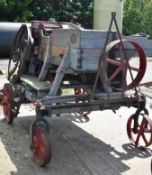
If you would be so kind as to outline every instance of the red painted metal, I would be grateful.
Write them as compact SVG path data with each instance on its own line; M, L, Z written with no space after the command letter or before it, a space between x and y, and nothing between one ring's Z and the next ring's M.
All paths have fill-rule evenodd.
M45 166L50 160L51 156L51 152L48 133L49 132L45 131L44 127L42 127L38 125L34 125L33 127L32 136L32 148L34 159L38 166Z
M14 92L12 87L11 84L7 83L5 85L4 83L3 91L2 102L4 115L6 120L9 124L12 124L14 117L14 112L12 110L14 107L13 99L14 97Z
M131 115L129 119L128 118L127 127L127 133L130 140L132 144L134 144L136 146L148 147L149 146L152 144L152 125L151 121L148 120L150 119L146 117L149 117L145 115L141 115L139 116L140 122L138 122L137 131L135 134L133 131L134 119L134 115Z
M119 50L119 56L121 57L115 58L111 58L109 57L105 59L104 67L107 68L109 64L110 65L113 65L115 68L114 72L113 72L109 75L107 75L108 82L107 82L110 87L111 85L113 80L118 74L122 73L123 77L126 77L125 84L126 90L131 89L137 86L142 79L145 73L146 69L146 65L147 65L146 61L146 57L143 50L140 46L140 45L133 41L127 40L122 40L123 45L124 44L128 44L136 51L131 56L127 56L125 52L126 52L125 49L123 51L123 47L120 40L116 40L108 44L106 50L106 54L108 55L113 48L114 50L114 48ZM129 61L134 58L135 54L138 54L139 58L139 68L134 67L129 64ZM137 72L136 76L132 79L131 83L127 84L127 69L131 75L133 72L133 71Z
M75 95L79 95L86 94L86 90L82 88L74 88Z

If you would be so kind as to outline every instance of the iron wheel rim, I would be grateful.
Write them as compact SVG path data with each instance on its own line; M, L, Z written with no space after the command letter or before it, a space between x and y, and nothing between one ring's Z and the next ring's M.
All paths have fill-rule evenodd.
M34 159L34 160L38 166L44 166L50 161L51 157L51 150L49 138L48 131L43 127L38 125L34 125L36 126L33 126L32 135L32 151Z
M131 143L137 147L147 147L151 145L152 143L152 130L151 125L147 119L146 119L145 115L142 115L142 119L140 123L138 123L137 129L137 133L134 133L133 130L132 126L134 121L134 115L131 115L128 120L127 125L127 133L128 137L131 142ZM148 135L149 133L149 139L147 139L146 135ZM142 145L141 143L142 140Z
M13 110L14 106L13 100L14 96L14 94L12 86L8 83L6 83L5 85L4 83L3 92L3 96L2 100L3 108L4 115L7 122L7 123L11 124L13 122L14 118L14 114L12 110Z

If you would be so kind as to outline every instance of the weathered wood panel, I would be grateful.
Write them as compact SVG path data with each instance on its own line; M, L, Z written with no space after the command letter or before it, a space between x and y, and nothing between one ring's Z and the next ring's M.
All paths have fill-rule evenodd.
M80 38L80 30L72 29L68 30L70 29L61 29L63 30L59 29L61 30L54 30L51 36L52 44L54 46L64 47L68 47L69 45L75 48L78 48L79 46L80 40L79 42Z
M82 29L81 32L81 38L85 38L88 39L86 38L91 39L99 38L100 39L104 38L105 39L107 35L108 32L104 31L94 30L90 30Z
M98 61L106 42L107 32L99 31L88 30L70 29L57 29L52 32L52 33L50 37L51 42L50 43L50 51L48 56L50 57L50 63L53 64L57 65L61 64L62 60L62 59L67 48L70 47L69 62L69 69L74 69L72 70L84 72L86 71L89 72L96 71L98 67ZM46 45L47 41L45 37L43 37L42 42L42 49L46 50ZM112 39L112 33L110 36L110 42Z
M75 49L71 49L70 52L70 67L77 71L88 72L93 72L97 71L99 58L103 50L99 49L81 49L83 50Z

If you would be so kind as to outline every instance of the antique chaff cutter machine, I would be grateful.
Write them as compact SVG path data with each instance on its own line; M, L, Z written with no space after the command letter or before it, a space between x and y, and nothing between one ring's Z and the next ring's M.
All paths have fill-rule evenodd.
M47 164L51 157L51 150L49 138L49 126L45 117L55 114L72 113L79 113L84 116L88 115L91 111L110 109L115 110L122 106L133 107L137 108L136 112L128 118L127 131L130 141L136 146L141 146L146 147L152 144L152 124L151 120L148 116L148 112L146 108L146 101L144 96L139 95L137 87L144 75L146 68L146 58L143 50L138 43L133 41L123 40L118 28L115 18L115 13L112 13L112 17L108 32L82 29L71 23L58 23L34 21L30 26L22 25L16 36L9 61L8 70L8 77L9 83L4 84L2 101L4 114L7 122L11 124L18 114L22 103L32 102L35 106L36 116L31 128L31 146L34 158L36 162L39 166L43 166ZM117 32L110 31L114 22ZM71 93L66 94L64 89L68 89Z

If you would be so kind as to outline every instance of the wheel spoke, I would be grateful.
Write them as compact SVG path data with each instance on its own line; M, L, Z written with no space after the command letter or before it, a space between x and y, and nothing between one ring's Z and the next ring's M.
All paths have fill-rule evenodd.
M143 116L143 118L141 122L140 129L137 136L135 143L137 146L139 143L139 141L142 135L142 139L143 138L145 143L147 143L147 141L144 135L144 128L146 120Z
M152 130L147 128L145 128L144 131L146 133L150 133L151 135L152 131Z
M118 61L107 58L106 57L106 62L113 65L120 67L121 63Z
M141 124L142 129L144 130L144 129L147 124L147 119L146 121L145 117L143 117Z
M114 73L110 76L108 80L109 84L110 84L112 80L116 77L121 70L119 67L118 69L116 69Z
M41 130L37 127L35 127L34 130L34 148L33 153L37 158L38 156L38 162L41 164L43 164L44 158L44 150L43 146L44 146L42 138L40 131Z
M137 136L135 143L135 145L138 145L139 144L140 136L141 138L141 133L138 133Z
M39 159L40 163L43 163L44 159L44 149L42 147L42 145L41 145L38 152Z
M33 135L33 152L34 156L37 156L38 152L38 147L37 140L36 133L33 133L34 137Z
M130 69L137 72L141 72L143 71L138 68L134 68L136 67L129 66Z
M145 134L147 131L148 134L147 129L148 128L144 128L149 125L148 124L147 120L143 117L143 119L141 125L141 135L143 139L143 140L147 146L149 143L146 138ZM149 131L150 130L148 130L148 131ZM145 131L146 131L146 132L145 132Z
M149 142L147 140L144 133L141 134L141 135L146 145L148 145Z

